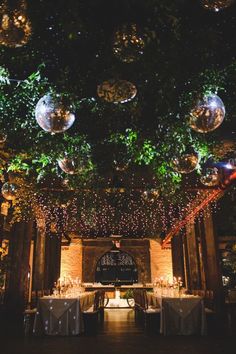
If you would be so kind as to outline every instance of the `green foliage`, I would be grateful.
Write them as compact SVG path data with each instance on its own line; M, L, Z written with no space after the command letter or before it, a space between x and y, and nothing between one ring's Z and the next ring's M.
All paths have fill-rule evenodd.
M87 188L122 185L123 187L132 188L133 175L142 171L142 187L150 187L150 179L163 194L168 196L181 188L182 176L174 171L172 167L173 158L184 153L190 148L194 149L201 157L198 173L209 157L213 157L212 151L219 136L216 131L206 135L193 132L187 124L189 114L199 97L210 92L219 93L227 108L227 119L229 123L236 110L236 80L235 41L226 35L227 27L230 34L234 32L234 14L230 11L226 12L227 21L218 16L211 16L199 6L188 1L156 0L138 1L132 0L106 1L84 0L78 1L68 0L66 12L61 0L43 1L30 3L30 12L35 30L31 42L22 48L12 49L0 47L1 60L8 67L0 67L0 132L6 132L8 138L5 147L11 151L11 156L6 166L1 166L2 171L22 173L35 186L40 188L42 179L67 180L69 188ZM67 101L77 116L74 125L64 134L51 135L41 130L35 119L35 107L39 99L47 93L60 94ZM137 21L146 43L144 54L134 63L126 64L117 60L112 51L112 34L121 23ZM124 104L111 104L104 102L96 96L96 89L98 84L110 78L122 78L135 83L138 93L135 99ZM70 177L59 169L57 160L66 156L72 159L80 159L84 167L82 172ZM130 166L124 171L125 178L114 169L113 162L119 157Z
M1 85L10 84L9 78L9 74L8 70L1 66L0 67L0 87Z
M129 299L134 297L133 290L134 289L129 289L123 294L122 298L125 299Z
M8 171L16 172L20 172L25 171L27 175L29 173L31 166L27 163L24 161L24 157L21 155L16 155L11 161L8 166L7 172Z

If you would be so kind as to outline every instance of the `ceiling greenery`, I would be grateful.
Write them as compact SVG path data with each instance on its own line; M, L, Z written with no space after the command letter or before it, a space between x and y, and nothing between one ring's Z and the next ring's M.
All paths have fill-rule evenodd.
M0 132L8 137L0 152L2 180L17 180L23 190L21 202L26 204L35 196L35 202L47 190L59 190L57 198L63 199L62 192L75 191L122 189L139 192L157 190L164 203L179 199L175 191L188 188L188 183L198 183L202 169L209 161L218 160L215 148L221 140L235 131L236 87L236 44L231 35L235 30L235 7L218 13L211 13L193 1L148 0L140 3L132 0L108 2L104 1L42 1L28 3L28 12L32 27L32 36L27 44L18 48L0 47ZM35 108L40 98L49 93L53 95L60 94L66 99L71 110L75 115L75 122L67 131L53 135L40 128L35 118ZM226 106L226 116L222 125L213 132L202 134L191 129L188 123L190 113L199 98L210 93L218 94ZM136 23L145 42L142 56L132 62L123 62L114 54L112 43L114 32L124 23ZM109 79L126 80L134 84L137 90L136 96L128 102L122 103L107 102L97 95L97 86ZM200 161L189 182L173 168L173 159L191 151L198 153ZM58 160L65 158L78 161L82 167L75 175L66 173L58 166Z

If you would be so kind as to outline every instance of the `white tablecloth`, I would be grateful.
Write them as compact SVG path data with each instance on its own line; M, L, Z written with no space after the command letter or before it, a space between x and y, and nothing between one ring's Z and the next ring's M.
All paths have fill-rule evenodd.
M161 314L160 333L167 335L173 334L174 335L187 335L198 334L205 335L207 331L206 328L206 319L203 299L200 297L187 296L177 297L160 297L154 294L148 294L148 301L150 306L156 306L161 308Z
M84 327L83 324L83 320L82 311L86 310L93 305L94 299L94 292L86 292L82 294L75 298L59 297L48 296L40 298L38 302L37 311L34 324L33 333L36 335L59 335L64 336L73 335L77 335L83 332Z

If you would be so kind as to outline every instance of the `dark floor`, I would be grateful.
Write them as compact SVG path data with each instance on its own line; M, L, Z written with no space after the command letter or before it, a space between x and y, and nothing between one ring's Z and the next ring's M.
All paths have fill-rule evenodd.
M181 336L177 337L165 337L158 335L144 333L143 329L135 324L133 310L125 309L111 309L105 311L105 319L103 327L99 331L96 337L65 337L35 338L31 337L27 338L21 338L16 336L12 337L7 336L0 338L0 354L114 354L144 354L148 353L163 354L236 354L236 335L230 335L226 332L224 335L220 334L214 334L204 337Z

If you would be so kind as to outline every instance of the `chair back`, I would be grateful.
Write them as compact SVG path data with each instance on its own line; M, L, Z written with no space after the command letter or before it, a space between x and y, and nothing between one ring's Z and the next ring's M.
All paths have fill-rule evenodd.
M228 299L229 303L236 303L236 289L229 289L228 292Z
M99 295L99 308L104 308L105 298L105 292L104 290L100 290L98 291Z
M195 290L191 290L191 293L196 296L199 296L205 298L206 294L206 291L201 289L193 289Z
M98 291L96 291L94 297L93 311L96 312L94 311L98 311L99 307L100 297L100 292Z
M215 311L216 307L215 298L215 294L213 290L206 290L205 293L204 301L205 307L206 307L214 311Z
M145 289L134 289L133 294L135 303L135 307L139 308L144 310L148 308L148 304L147 293Z

